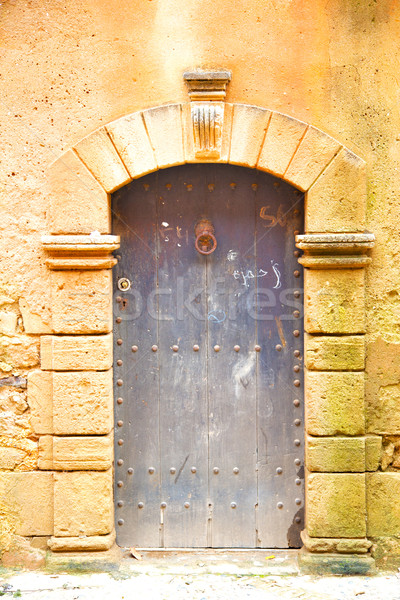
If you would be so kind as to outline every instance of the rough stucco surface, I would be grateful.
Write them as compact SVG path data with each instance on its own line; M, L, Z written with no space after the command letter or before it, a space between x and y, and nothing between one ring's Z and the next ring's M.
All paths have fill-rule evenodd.
M366 376L367 432L382 434L386 457L382 466L393 470L400 467L400 301L399 233L400 225L400 121L398 81L400 6L396 0L381 2L334 0L260 2L252 0L242 5L213 0L134 0L118 3L95 0L67 3L56 0L6 1L0 5L0 268L0 377L24 377L39 365L39 333L49 333L50 276L40 242L51 200L44 181L49 164L93 130L131 112L169 102L186 102L188 98L181 72L191 68L229 68L234 75L227 92L227 102L248 103L284 113L323 130L366 161L368 181L367 229L377 235L372 264L367 271L367 371ZM26 471L37 469L37 438L30 425L30 412L24 387L0 388L0 469Z

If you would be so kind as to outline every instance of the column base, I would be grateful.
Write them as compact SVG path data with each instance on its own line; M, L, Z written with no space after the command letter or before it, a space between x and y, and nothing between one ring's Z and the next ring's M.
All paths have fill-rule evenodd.
M107 535L103 535L82 537L58 537L52 536L48 542L48 547L54 552L75 552L84 551L88 552L105 551L109 550L113 545L115 541L115 531Z

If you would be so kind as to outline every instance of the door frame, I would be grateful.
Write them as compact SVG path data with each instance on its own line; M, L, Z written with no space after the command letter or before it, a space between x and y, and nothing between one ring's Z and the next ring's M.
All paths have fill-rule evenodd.
M49 543L51 550L105 550L114 543L112 468L112 286L111 269L116 260L110 253L118 247L118 237L110 235L110 195L124 185L155 170L187 163L219 162L240 165L272 173L305 193L305 234L297 236L297 246L304 252L299 261L305 268L305 391L306 529L302 535L305 546L313 552L323 547L334 552L349 552L345 543L351 543L352 552L365 553L371 544L366 537L365 471L377 469L378 439L365 435L364 386L365 350L365 268L371 260L365 254L373 245L374 235L365 233L366 192L366 167L364 161L326 133L293 117L253 105L223 103L219 114L220 150L212 156L197 151L193 131L193 102L162 105L135 112L97 129L57 159L48 169L50 201L47 235L42 238L50 280L52 328L41 335L41 370L31 375L28 387L33 422L41 444L48 451L47 462L42 460L38 467L54 472L54 534Z

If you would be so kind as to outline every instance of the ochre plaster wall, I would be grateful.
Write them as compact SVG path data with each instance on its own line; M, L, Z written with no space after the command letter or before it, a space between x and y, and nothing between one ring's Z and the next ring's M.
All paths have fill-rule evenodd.
M400 516L393 512L389 526L384 519L390 499L399 484L400 452L400 312L398 248L400 222L399 181L400 116L397 74L399 62L400 6L395 0L382 2L350 0L276 0L269 2L230 3L213 0L140 0L112 3L101 0L83 0L79 3L38 0L30 2L3 2L0 8L0 192L1 206L0 355L1 378L20 377L0 389L0 469L26 471L39 490L36 505L22 518L30 527L14 526L20 517L10 510L9 494L3 495L0 513L6 514L2 534L8 544L10 529L24 535L46 536L54 533L51 503L45 502L51 473L32 473L37 467L38 441L30 422L30 409L26 403L24 378L39 365L39 333L50 333L50 283L40 239L46 231L46 215L50 201L46 180L47 167L67 149L100 126L129 113L169 102L187 102L188 98L181 72L198 67L231 69L233 76L227 90L227 102L254 104L285 113L322 129L366 161L368 178L367 230L375 233L376 243L367 272L367 432L383 435L384 456L381 468L394 474L370 474L371 537L400 536ZM2 485L7 489L8 473Z

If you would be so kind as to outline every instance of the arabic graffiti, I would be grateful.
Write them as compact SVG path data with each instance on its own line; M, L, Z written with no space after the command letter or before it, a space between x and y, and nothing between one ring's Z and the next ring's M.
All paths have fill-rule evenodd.
M264 277L268 275L269 271L259 268L257 272L255 272L252 270L235 270L233 273L233 277L237 280L241 280L242 285L248 288L250 280ZM275 276L276 280L273 289L278 289L282 286L281 279L281 274L279 268L279 264L273 260L271 261L272 270Z

